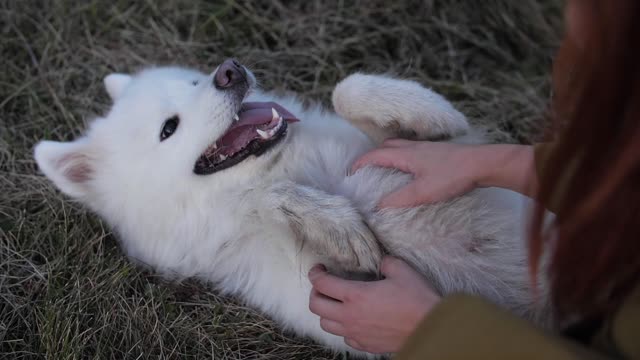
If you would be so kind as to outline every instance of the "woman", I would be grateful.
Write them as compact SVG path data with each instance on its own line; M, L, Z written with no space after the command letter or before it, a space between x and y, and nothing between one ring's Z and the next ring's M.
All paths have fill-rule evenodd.
M586 358L598 355L617 357L640 358L640 48L640 0L568 0L565 16L567 24L566 35L554 67L554 98L552 106L556 137L552 143L534 146L508 145L470 146L400 140L387 141L383 147L365 155L354 164L355 169L367 165L393 167L414 174L414 182L381 200L380 207L406 207L429 202L443 201L478 187L489 186L505 187L534 197L540 205L534 211L529 245L531 274L536 274L543 247L551 252L549 273L553 302L562 332L561 337L548 334L474 297L459 295L441 299L417 273L399 259L385 258L382 267L385 280L368 283L342 280L327 274L321 266L314 267L309 274L314 289L310 298L310 309L321 317L321 325L325 330L344 337L346 342L355 348L375 353L397 352L405 345L396 358L491 358ZM542 231L543 206L557 214L553 228Z

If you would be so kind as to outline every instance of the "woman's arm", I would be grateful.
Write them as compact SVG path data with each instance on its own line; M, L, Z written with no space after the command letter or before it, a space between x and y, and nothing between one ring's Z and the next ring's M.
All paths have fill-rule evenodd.
M536 193L538 184L534 158L534 150L533 146L523 145L480 145L472 146L467 150L470 156L476 159L475 180L476 187L497 187L506 188L534 198Z
M409 184L381 200L379 207L408 207L448 200L472 190L477 187L503 187L533 197L537 188L533 147L524 145L468 145L440 142L414 141L396 139L383 142L383 146L364 155L354 163L352 170L356 172L359 168L369 165L395 168L414 175L414 180Z

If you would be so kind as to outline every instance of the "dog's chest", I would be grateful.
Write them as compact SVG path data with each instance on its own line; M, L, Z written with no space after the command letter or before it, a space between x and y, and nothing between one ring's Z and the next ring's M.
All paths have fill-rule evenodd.
M344 181L345 177L349 174L352 163L360 156L373 147L370 141L360 132L347 124L343 124L340 119L333 119L325 124L312 123L302 124L291 133L291 140L287 146L281 160L285 163L285 173L289 179L301 184L318 188L330 192L338 184Z

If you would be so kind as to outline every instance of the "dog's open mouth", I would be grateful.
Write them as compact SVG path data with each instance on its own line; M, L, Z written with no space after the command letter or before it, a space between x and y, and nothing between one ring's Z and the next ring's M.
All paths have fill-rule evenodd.
M194 173L200 175L207 175L233 166L241 162L251 155L258 156L262 154L285 137L288 124L299 120L288 111L278 104L271 102L248 102L242 104L241 109L235 117L234 122L220 138L208 147L197 160L194 167Z

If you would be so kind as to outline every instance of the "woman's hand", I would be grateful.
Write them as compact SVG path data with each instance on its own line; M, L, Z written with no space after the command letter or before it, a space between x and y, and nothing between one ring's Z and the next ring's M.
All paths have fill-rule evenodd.
M399 139L386 140L381 147L365 154L352 164L352 173L367 165L395 168L414 175L413 181L402 188L384 197L377 206L381 208L391 207L396 208L410 207L452 199L478 187L496 186L510 189L531 196L534 192L536 185L536 177L534 171L533 151L531 146L515 145L466 145L442 142L414 141Z
M355 162L352 167L353 172L367 165L395 168L414 175L414 181L397 191L388 195L381 200L379 207L392 207L396 208L416 206L425 203L432 203L447 200L463 194L473 189L476 185L477 169L478 165L469 150L473 146L439 142L413 141L400 139L386 140L381 147L364 155Z
M386 279L370 282L365 282L345 280L328 274L322 265L317 265L310 270L309 277L313 287L309 305L310 310L321 317L320 325L326 331L344 338L346 343L355 349L372 353L390 353L398 351L426 314L439 302L440 298L427 284L424 278L401 260L388 256L383 259L381 270Z

